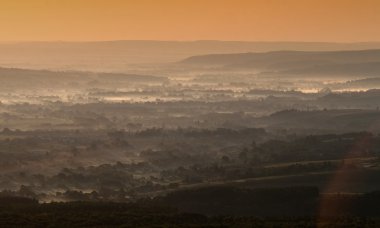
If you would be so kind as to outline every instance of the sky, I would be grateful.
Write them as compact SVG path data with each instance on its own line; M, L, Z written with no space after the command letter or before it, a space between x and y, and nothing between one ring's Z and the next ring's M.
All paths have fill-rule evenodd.
M380 41L380 0L0 0L0 41L90 41L113 40L177 40L181 41L194 40L230 40L253 41L317 41L340 42L357 42Z

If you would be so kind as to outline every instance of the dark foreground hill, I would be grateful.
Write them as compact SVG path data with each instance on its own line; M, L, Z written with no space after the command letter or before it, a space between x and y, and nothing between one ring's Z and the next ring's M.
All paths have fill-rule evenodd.
M221 187L179 192L160 199L147 199L132 203L92 202L53 203L39 204L35 201L24 198L0 198L0 227L7 227L253 227L337 227L375 227L380 225L378 214L380 202L379 192L374 192L362 195L336 195L324 196L318 194L318 189L311 187L268 189L255 189L251 190ZM196 212L205 211L219 216L205 216Z

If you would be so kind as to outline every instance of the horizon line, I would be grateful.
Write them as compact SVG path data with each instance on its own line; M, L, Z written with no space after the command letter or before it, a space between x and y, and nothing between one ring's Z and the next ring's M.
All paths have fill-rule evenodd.
M380 43L380 39L379 41L299 41L295 40L291 41L277 40L266 41L260 40L229 40L204 39L194 40L164 40L156 39L158 40L152 39L117 39L113 40L22 40L6 41L8 40L1 41L0 39L0 44L6 44L29 43L96 43L119 42L170 42L184 43L207 42L222 42L253 43L302 43L309 44L313 43L328 44L357 44L376 43Z

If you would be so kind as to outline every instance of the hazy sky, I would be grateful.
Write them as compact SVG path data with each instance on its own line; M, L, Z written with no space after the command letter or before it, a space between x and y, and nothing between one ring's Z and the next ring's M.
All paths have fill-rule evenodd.
M0 41L40 40L127 40L131 39L138 40L241 40L264 41L336 41L340 42L365 41L380 41L380 0L0 0Z

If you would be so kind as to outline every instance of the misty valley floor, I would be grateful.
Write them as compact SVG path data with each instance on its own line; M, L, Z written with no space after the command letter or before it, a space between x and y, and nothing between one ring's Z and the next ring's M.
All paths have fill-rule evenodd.
M201 42L189 43L166 43L166 47L157 47L161 42L120 42L115 43L63 44L59 48L53 44L39 44L46 49L44 57L31 59L39 48L33 43L24 45L24 56L12 60L0 52L0 63L18 68L0 68L0 227L244 227L380 227L380 181L380 52L377 43L349 45L327 44L270 44ZM159 58L168 62L129 64L125 61L134 55L136 61ZM97 56L103 56L108 47L121 47L100 64ZM59 57L62 61L54 61L54 52L67 48ZM75 53L76 47L85 51L80 62ZM11 53L20 53L12 46L0 45ZM245 53L240 50L258 50L270 52ZM219 45L232 52L223 55ZM280 47L294 47L285 52L275 48ZM171 56L159 56L165 51L171 50ZM370 45L371 50L359 50ZM122 50L134 50L127 54Z

